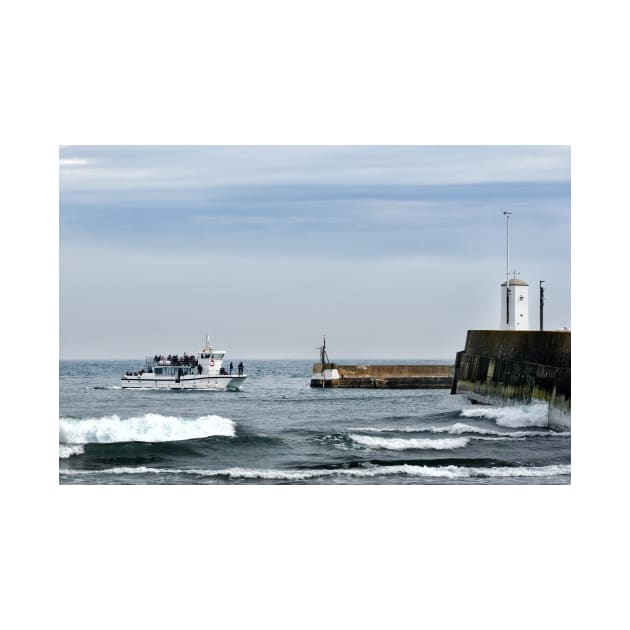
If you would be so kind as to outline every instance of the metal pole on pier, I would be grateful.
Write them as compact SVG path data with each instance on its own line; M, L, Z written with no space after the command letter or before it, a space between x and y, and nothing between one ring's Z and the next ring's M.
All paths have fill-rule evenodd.
M543 331L543 319L544 297L544 290L543 286L544 280L540 280L539 283L539 311L540 331Z
M327 361L326 350L326 339L324 333L323 338L323 344L321 347L321 364L322 384L322 388L324 388L326 379L325 376L325 365Z
M509 271L509 222L511 211L503 211L503 214L506 215L506 323L509 324L509 300L510 294Z
M323 339L323 345L319 347L320 351L320 361L322 365L322 369L323 371L323 366L324 364L329 362L328 359L326 349L326 338L324 334Z

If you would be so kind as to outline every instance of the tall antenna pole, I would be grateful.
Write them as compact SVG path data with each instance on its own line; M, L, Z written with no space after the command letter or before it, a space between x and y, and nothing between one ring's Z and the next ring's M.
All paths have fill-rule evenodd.
M540 279L539 283L540 289L539 307L539 311L540 315L539 314L540 324L540 331L543 331L543 319L544 297L544 289L542 285L545 281Z
M509 300L510 294L509 271L509 221L511 213L510 211L503 211L503 214L506 215L506 323L509 324Z

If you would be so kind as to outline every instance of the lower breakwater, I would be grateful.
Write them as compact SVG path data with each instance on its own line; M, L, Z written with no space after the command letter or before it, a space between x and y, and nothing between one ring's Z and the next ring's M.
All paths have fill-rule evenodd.
M333 363L314 363L311 381L311 387L370 388L413 389L430 389L434 388L445 389L451 388L455 369L453 365L435 365L431 364L417 365L344 365Z
M464 350L457 353L451 393L466 395L471 401L486 404L525 404L538 401L548 403L549 427L563 429L570 428L571 390L571 334L567 331L518 331L472 330L468 332Z

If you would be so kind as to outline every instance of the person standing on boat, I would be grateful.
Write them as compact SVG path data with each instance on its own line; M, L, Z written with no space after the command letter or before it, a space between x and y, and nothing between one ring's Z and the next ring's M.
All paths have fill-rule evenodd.
M229 374L231 375L233 371L233 364L234 363L230 362L229 369Z
M244 367L242 362L239 362L238 367L238 374L241 375L243 374L243 371Z

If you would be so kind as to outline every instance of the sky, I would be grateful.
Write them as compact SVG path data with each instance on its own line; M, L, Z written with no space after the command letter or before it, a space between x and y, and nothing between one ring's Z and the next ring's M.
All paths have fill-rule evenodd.
M571 327L570 148L566 146L242 146L60 146L60 358L140 358L148 355L199 351L207 333L215 347L227 350L230 358L315 358L324 333L331 359L442 359L451 361L463 347L467 330L499 328L500 286L506 274L506 210L510 214L510 269L530 285L530 329L538 329L538 280L545 280L545 329Z

